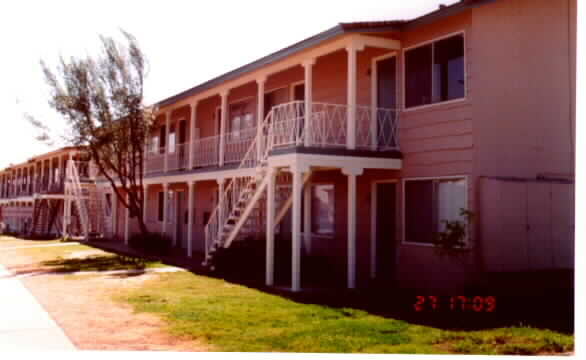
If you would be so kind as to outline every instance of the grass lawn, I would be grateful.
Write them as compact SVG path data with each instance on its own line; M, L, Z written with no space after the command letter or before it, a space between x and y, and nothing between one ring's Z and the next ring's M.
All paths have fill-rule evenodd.
M116 297L117 301L130 303L137 312L155 313L167 320L169 332L174 335L206 341L220 351L261 352L320 352L337 353L341 352L380 353L411 353L440 354L451 353L474 354L547 354L573 351L573 337L551 331L524 327L495 329L479 331L448 331L435 328L410 324L406 322L372 315L364 311L347 308L334 308L320 305L299 303L274 295L221 280L187 273L159 274L156 279L148 281L136 289L123 289Z
M58 239L56 240L34 240L22 239L10 236L0 235L0 249L18 246L31 246L35 245L54 244L62 242Z
M12 237L0 237L0 251L7 252L13 251L26 256L46 269L57 272L98 271L139 269L158 267L164 267L165 265L159 262L149 261L126 257L100 250L90 246L73 243L62 242L59 240L40 240L36 241L20 239ZM62 244L65 246L18 248L8 249L12 247L43 245L46 244ZM5 242L11 245L5 246Z

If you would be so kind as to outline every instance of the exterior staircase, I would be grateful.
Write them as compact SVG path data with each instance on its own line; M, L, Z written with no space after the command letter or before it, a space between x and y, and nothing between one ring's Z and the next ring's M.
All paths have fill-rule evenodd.
M252 176L232 177L223 193L219 195L218 203L211 215L210 219L205 227L205 259L202 265L215 271L214 259L218 252L229 247L235 241L249 239L260 234L260 230L265 229L266 219L266 190L270 178L269 174L268 157L270 152L273 148L276 136L275 129L276 116L281 116L280 121L282 121L282 111L277 114L274 107L266 116L248 150L242 160L238 169L254 168L256 174ZM275 225L276 227L292 205L292 194L290 190L283 205L277 212ZM290 175L276 173L276 184L290 182ZM303 184L309 179L310 173L306 173Z

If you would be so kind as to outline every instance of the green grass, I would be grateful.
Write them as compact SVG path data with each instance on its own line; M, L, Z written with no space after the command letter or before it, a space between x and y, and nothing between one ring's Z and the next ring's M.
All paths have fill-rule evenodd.
M75 258L65 259L60 257L56 259L43 261L41 265L50 267L54 272L99 271L122 270L141 270L147 268L161 267L166 266L159 262L147 261L137 258L133 258L105 253L107 255L95 255L84 258Z
M159 262L147 261L141 259L118 255L88 246L74 243L68 244L59 240L48 241L44 240L39 241L27 240L4 236L0 238L0 251L4 248L23 246L32 246L42 244L54 244L63 243L68 245L63 246L47 247L39 247L8 249L4 251L14 251L19 254L27 256L34 262L52 271L61 272L94 271L125 270L137 270L149 268L166 266ZM93 254L82 257L70 257L76 252L84 252L86 251L98 252L97 254ZM8 247L4 244L10 244Z
M549 331L530 328L505 328L479 331L457 332L410 324L406 322L372 315L360 310L299 303L253 289L219 280L187 273L162 274L154 280L147 281L139 289L126 289L115 299L132 304L137 312L155 313L167 321L169 332L173 335L196 339L210 344L219 351L264 352L311 352L410 353L514 354L560 353L573 350L573 337Z

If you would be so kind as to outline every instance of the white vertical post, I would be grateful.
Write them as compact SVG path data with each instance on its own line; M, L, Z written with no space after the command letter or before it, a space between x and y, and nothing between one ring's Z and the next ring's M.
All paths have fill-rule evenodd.
M118 235L118 215L117 217L118 209L118 202L119 200L116 191L112 190L112 229L113 237L117 237Z
M257 139L260 140L261 132L262 131L261 126L264 120L264 106L265 108L264 99L265 86L266 76L261 78L257 79ZM260 160L262 155L262 142L257 140L257 159Z
M124 237L124 241L125 245L128 245L129 237L129 221L130 219L129 214L130 212L128 207L127 206L125 213L125 224ZM127 200L127 203L129 203L130 199L129 200L129 195L127 192L126 196Z
M147 220L147 216L148 192L148 186L146 183L143 187L143 213L142 215L143 221L146 225Z
M304 68L304 79L305 83L304 88L304 146L309 147L311 144L311 128L310 123L312 119L312 67L315 63L315 58L310 58L312 59L305 60L302 64Z
M295 292L300 291L300 268L301 246L301 241L300 237L301 233L301 203L302 173L299 168L291 166L292 178L292 194L293 198L292 211L292 273L291 290Z
M194 207L194 202L196 183L195 181L188 181L188 203L187 207L188 211L187 237L187 256L192 258L193 245L192 247L193 239L193 229Z
M171 112L167 112L166 114L165 127L165 138L164 159L164 172L166 173L168 170L168 157L170 146L169 147L170 131L170 124Z
M357 189L356 176L362 174L363 169L349 168L345 168L341 171L348 177L348 216L347 223L348 227L347 232L348 236L347 253L348 257L347 276L347 287L353 290L356 286L356 211Z
M378 103L378 78L377 62L373 60L371 68L371 104L370 125L371 147L373 151L377 149L378 137L377 131L378 123L377 109Z
M347 73L348 77L347 78L347 137L346 141L348 149L355 149L356 143L356 126L357 84L357 47L353 44L346 47L348 58L347 62L348 66Z
M226 125L228 113L228 97L229 91L225 90L220 93L221 99L221 112L220 133L219 166L223 166L224 162L225 146L225 141Z
M309 254L311 253L311 243L312 239L311 234L311 230L312 222L311 224L312 215L311 210L312 190L311 185L309 181L307 181L304 190L304 200L303 198L304 204L304 248L306 249L306 253Z
M168 206L168 183L163 183L163 213L162 230L162 234L166 236L166 229L168 218L167 220Z
M218 221L218 239L220 239L223 229L222 227L223 223L224 215L224 200L223 196L224 192L224 187L225 179L223 178L219 178L217 179L218 187Z
M268 174L267 198L266 239L266 285L271 287L274 283L274 253L275 209L275 188L276 180L275 176L276 174L274 168L270 168Z
M198 102L196 101L190 105L191 109L190 135L189 148L188 167L190 170L193 168L194 150L195 134L197 119L197 106Z

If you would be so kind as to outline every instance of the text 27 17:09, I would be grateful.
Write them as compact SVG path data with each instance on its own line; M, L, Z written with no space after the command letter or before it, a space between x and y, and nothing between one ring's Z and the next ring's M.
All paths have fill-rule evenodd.
M437 310L462 311L487 312L494 312L496 307L496 298L493 296L451 296L447 297L429 296L416 296L415 302L413 306L414 310L418 312L426 310L436 311Z

